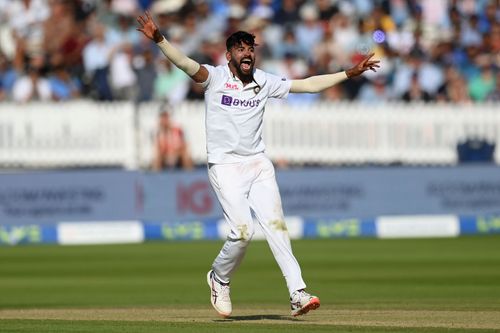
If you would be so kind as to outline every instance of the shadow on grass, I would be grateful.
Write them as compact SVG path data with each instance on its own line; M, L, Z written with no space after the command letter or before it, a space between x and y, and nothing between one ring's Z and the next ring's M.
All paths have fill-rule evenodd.
M232 316L228 318L223 319L219 319L213 320L216 322L221 322L242 321L248 321L269 320L294 321L300 321L300 319L288 316L270 314L268 315L258 315L236 316Z

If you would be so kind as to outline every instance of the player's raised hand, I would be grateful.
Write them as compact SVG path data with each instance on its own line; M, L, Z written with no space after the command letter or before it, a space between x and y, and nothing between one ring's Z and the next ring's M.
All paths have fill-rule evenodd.
M137 30L142 32L145 36L154 41L157 43L161 42L163 40L163 36L159 30L151 15L147 10L144 15L141 16L141 15L137 17L137 20L140 26Z
M380 60L370 60L374 55L374 53L372 53L368 55L356 65L350 69L346 70L346 73L349 78L361 75L363 73L368 70L372 70L372 71L376 72L376 68L377 68L381 67L379 66Z

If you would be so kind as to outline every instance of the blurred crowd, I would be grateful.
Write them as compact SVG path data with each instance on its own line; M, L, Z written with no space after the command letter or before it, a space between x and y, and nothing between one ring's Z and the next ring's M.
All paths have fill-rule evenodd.
M380 70L343 83L320 94L299 94L289 96L289 103L303 105L320 100L356 100L367 103L378 103L388 101L433 101L454 103L500 101L500 9L498 0L197 0L0 0L0 101L61 101L84 98L102 101L131 100L138 103L154 100L167 100L174 105L182 101L203 99L203 90L159 53L157 47L136 30L136 16L146 10L151 11L164 35L185 53L201 63L225 64L225 40L229 33L242 29L257 35L257 66L265 70L291 79L340 71L349 67L371 51L382 61Z

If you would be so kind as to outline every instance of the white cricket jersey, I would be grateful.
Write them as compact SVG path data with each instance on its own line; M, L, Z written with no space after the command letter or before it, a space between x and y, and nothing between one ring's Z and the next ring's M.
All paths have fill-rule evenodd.
M218 66L203 65L209 72L208 79L202 84L205 89L206 132L208 163L234 163L263 152L265 147L262 137L264 108L268 98L286 98L291 88L291 81L265 72L258 69L254 70L254 81L244 86L241 80L233 75L227 64Z

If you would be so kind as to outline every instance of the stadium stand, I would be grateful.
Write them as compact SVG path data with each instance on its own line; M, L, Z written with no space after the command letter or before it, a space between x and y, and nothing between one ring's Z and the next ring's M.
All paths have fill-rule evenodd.
M382 70L343 84L320 95L302 95L290 97L290 102L302 106L321 100L359 100L371 104L383 101L412 100L460 103L469 102L498 101L498 75L500 47L500 12L497 0L458 1L320 0L313 1L291 0L240 0L234 1L208 0L110 0L106 1L26 0L20 1L0 0L0 87L5 100L16 100L16 90L31 90L28 77L36 61L40 84L38 94L31 94L29 100L48 98L55 101L73 99L150 101L167 99L174 104L190 99L199 99L199 93L185 75L166 64L158 50L135 30L135 16L148 8L158 19L163 33L187 54L201 62L218 64L225 61L223 57L225 36L236 29L246 29L257 35L260 68L294 79L308 75L334 72L350 66L353 61L372 50L382 61Z

